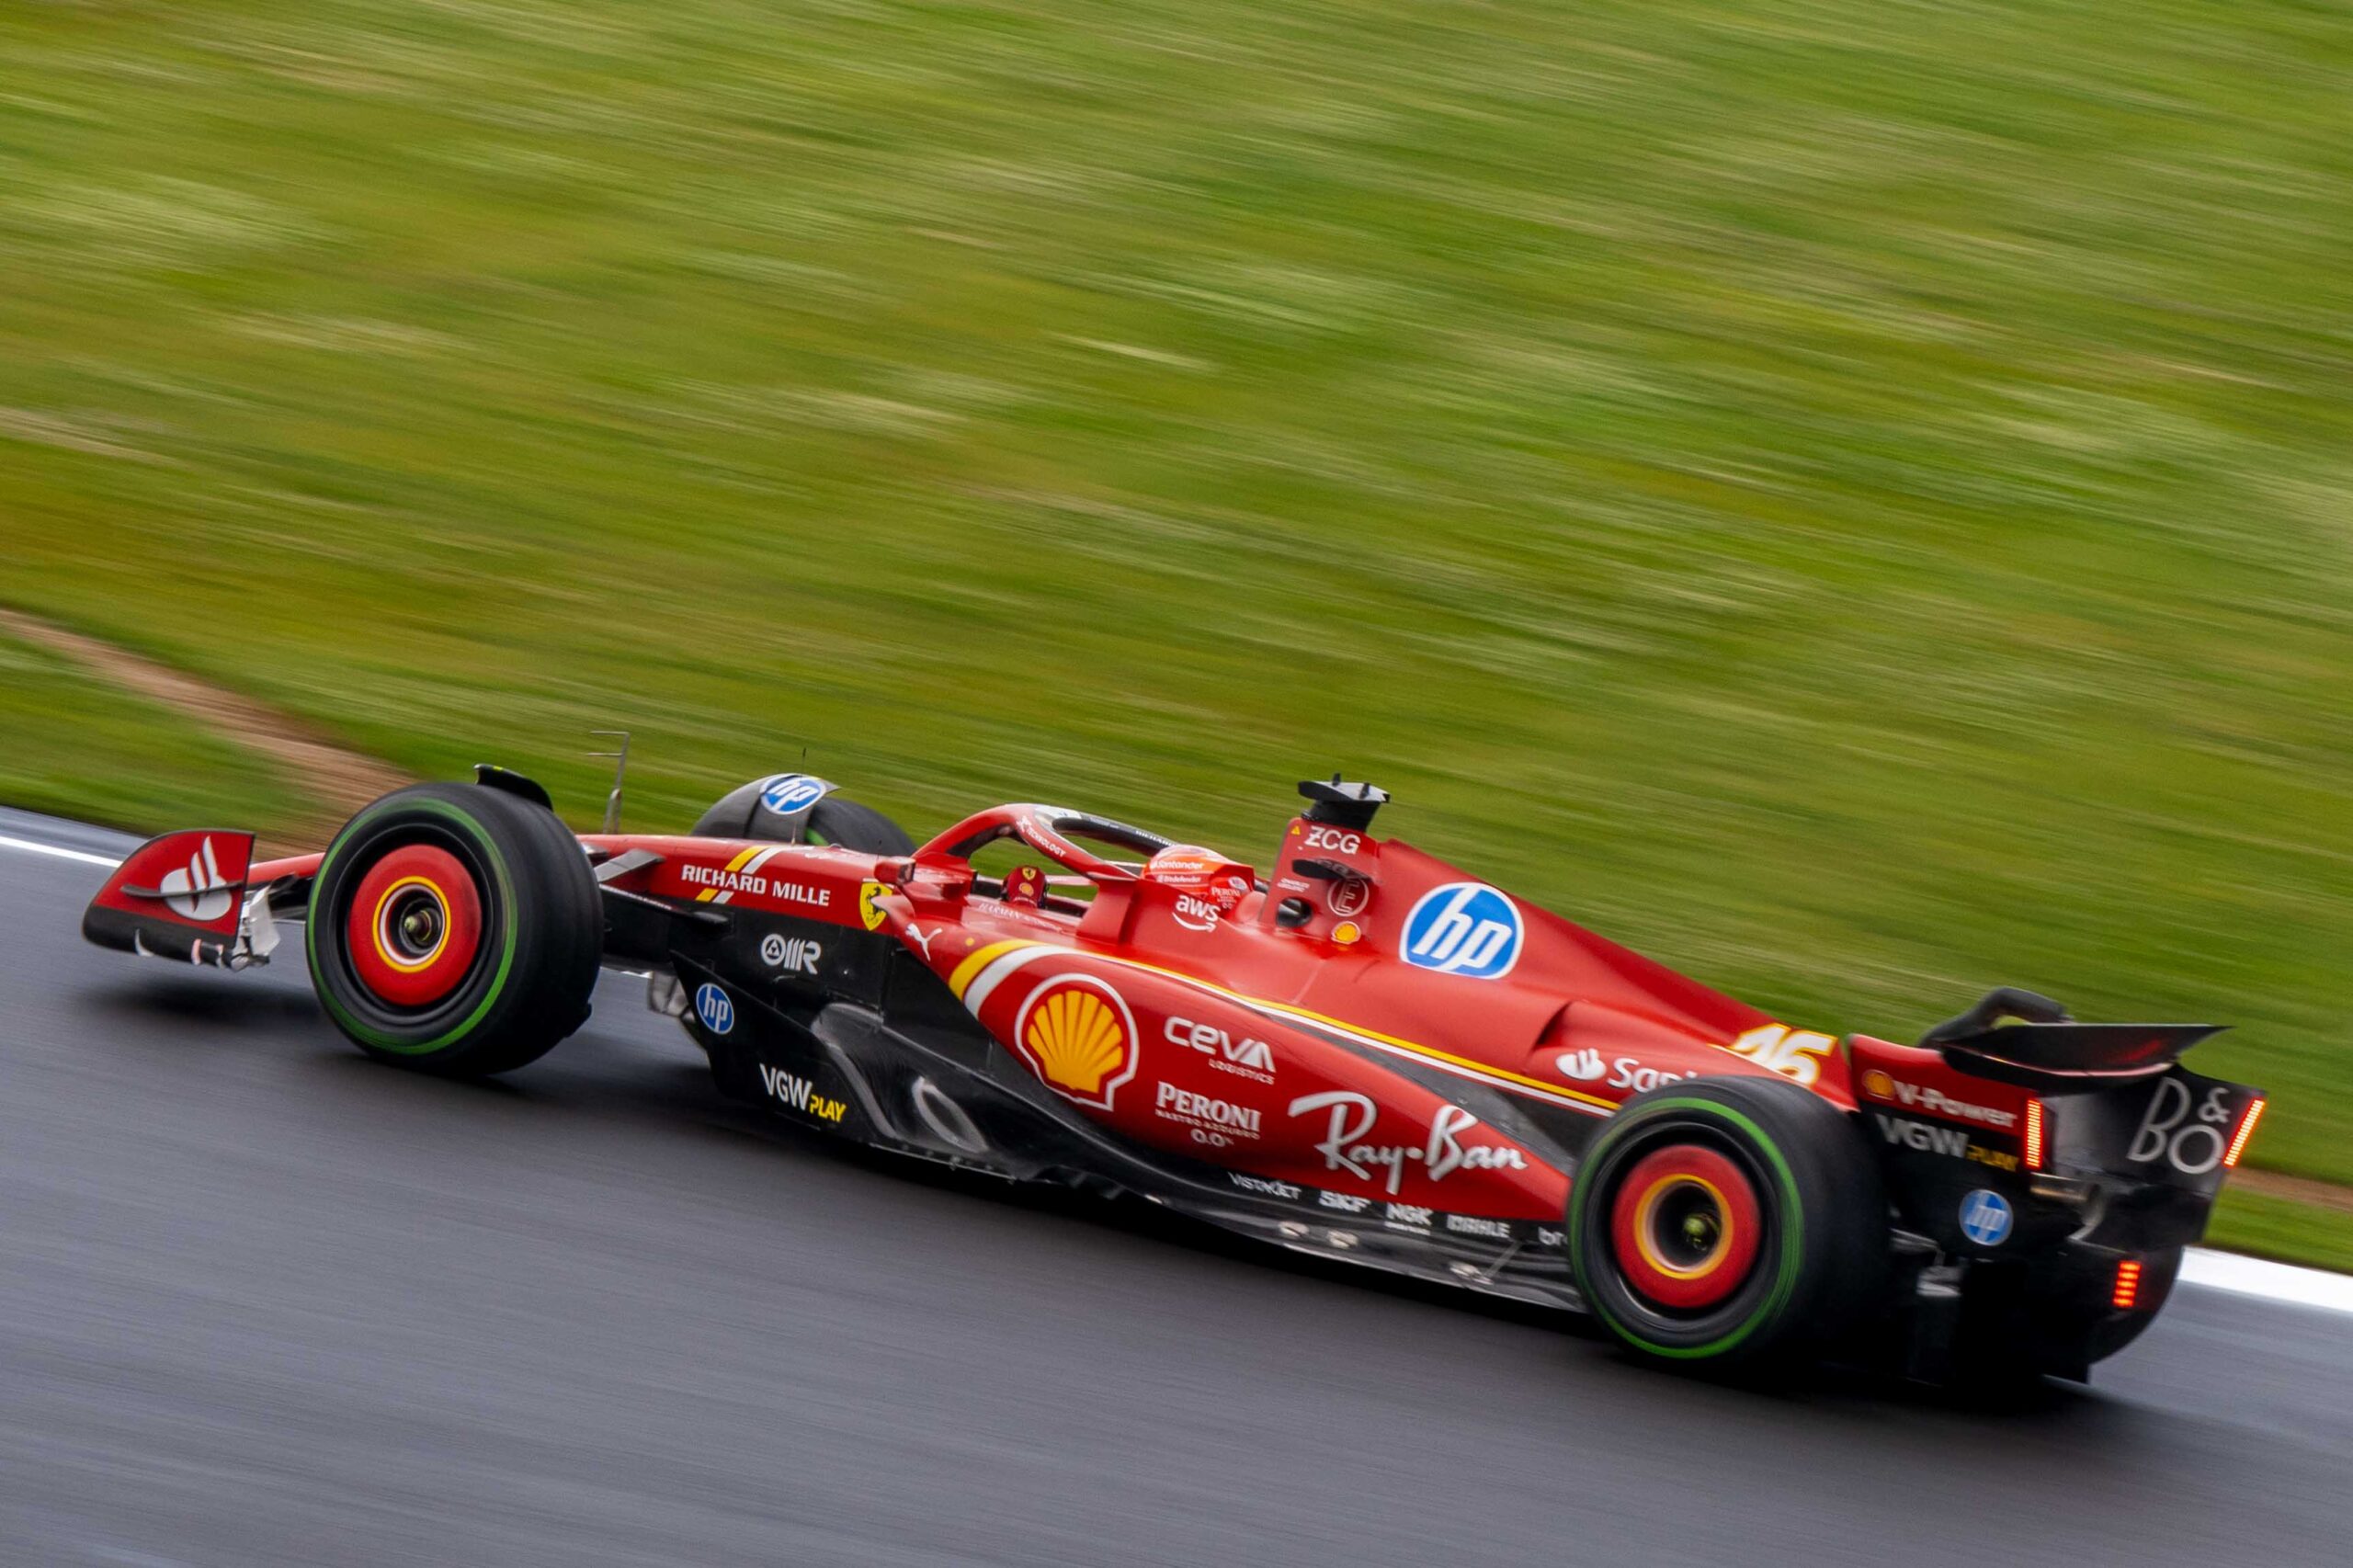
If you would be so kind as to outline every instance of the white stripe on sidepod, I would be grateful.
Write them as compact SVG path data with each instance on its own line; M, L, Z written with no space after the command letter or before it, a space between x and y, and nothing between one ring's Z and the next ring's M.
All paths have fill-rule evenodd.
M2186 1254L2179 1280L2220 1290L2353 1314L2353 1277L2205 1249L2191 1249Z
M1076 957L1071 950L1045 945L1038 945L1018 949L992 960L967 988L963 1001L969 1011L977 1018L983 1004L1000 983L1017 970L1030 963L1052 957Z
M119 858L110 857L7 836L0 835L0 849L10 849L106 867L111 869L120 864Z

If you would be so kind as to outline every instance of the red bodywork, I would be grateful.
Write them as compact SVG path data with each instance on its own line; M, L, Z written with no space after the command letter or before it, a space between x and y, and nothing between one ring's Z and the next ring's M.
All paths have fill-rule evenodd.
M903 856L800 843L828 785L791 774L746 785L706 815L706 829L778 830L774 837L581 835L602 895L604 961L658 971L651 1000L679 1017L708 1055L720 1091L870 1145L1018 1178L1096 1183L1259 1238L1539 1301L1579 1305L1586 1269L1620 1267L1643 1301L1697 1312L1715 1301L1643 1241L1642 1205L1597 1206L1677 1181L1723 1194L1732 1233L1752 1248L1769 1228L1756 1189L1702 1140L1663 1144L1613 1176L1610 1158L1661 1114L1688 1116L1710 1096L1655 1096L1598 1146L1593 1132L1632 1096L1688 1077L1784 1076L1848 1117L1835 1131L1872 1153L1842 1189L1891 1244L1881 1310L1903 1309L1909 1366L1926 1377L1973 1342L2009 1344L2020 1363L2078 1377L2146 1324L2262 1108L2259 1091L2190 1074L2177 1060L2211 1025L2076 1025L2050 999L2000 988L1913 1046L1792 1028L1367 826L1383 796L1368 786L1310 783L1263 879L1248 865L1086 814L1029 803L991 808ZM233 970L267 960L278 915L311 905L318 855L252 864L249 835L197 830L155 839L128 858L85 913L84 933L103 946ZM335 909L377 911L410 876L454 883L426 846L394 846ZM387 954L374 994L429 1000L428 984ZM1040 862L984 873L972 857L1008 842ZM547 805L530 781L485 767L480 783ZM469 904L449 904L449 939L472 941ZM1811 1107L1796 1097L1717 1092L1715 1099ZM1587 1166L1573 1221L1570 1170Z
M1248 872L1217 858L1165 853L1143 868L1106 860L1062 836L1045 808L1016 804L970 817L908 858L881 858L836 848L683 837L586 835L582 842L602 858L639 851L659 858L609 881L616 890L887 932L922 960L994 1036L1063 1098L1131 1141L1258 1176L1461 1215L1559 1222L1568 1179L1554 1161L1488 1125L1438 1091L1453 1080L1597 1119L1637 1091L1677 1077L1781 1072L1851 1109L1847 1066L1831 1036L1798 1031L1550 913L1510 900L1525 927L1506 973L1485 979L1407 963L1399 944L1410 911L1433 891L1471 883L1461 872L1402 843L1295 817L1265 890L1213 896L1201 876ZM995 834L1017 839L1093 890L1089 903L1055 898L1032 873L983 880L952 848ZM1284 899L1306 903L1304 920L1278 918Z

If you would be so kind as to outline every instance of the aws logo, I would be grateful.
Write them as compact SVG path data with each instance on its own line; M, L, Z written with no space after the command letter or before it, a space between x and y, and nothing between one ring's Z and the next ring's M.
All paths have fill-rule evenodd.
M1126 1003L1108 984L1084 975L1065 975L1052 978L1032 994L1017 1017L1013 1033L1016 1048L1045 1083L1075 1102L1109 1111L1117 1090L1135 1075L1139 1061L1136 1027Z

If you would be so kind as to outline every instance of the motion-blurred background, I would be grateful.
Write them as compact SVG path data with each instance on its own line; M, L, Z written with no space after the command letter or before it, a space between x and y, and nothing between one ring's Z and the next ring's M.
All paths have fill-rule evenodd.
M2086 1016L2234 1021L2200 1065L2276 1096L2254 1157L2274 1178L2226 1199L2222 1240L2352 1267L2353 1144L2353 20L2342 7L2253 0L1437 4L1437 0L51 0L0 9L0 605L39 619L0 634L0 801L135 827L194 821L313 829L347 806L201 711L150 700L39 632L64 627L250 697L403 772L448 776L489 756L545 779L575 822L594 821L606 781L586 731L634 731L631 826L681 826L737 779L804 763L922 830L996 799L1068 800L1262 859L1300 776L1339 768L1397 794L1386 826L1801 1023L1907 1036L1999 982L2052 991Z

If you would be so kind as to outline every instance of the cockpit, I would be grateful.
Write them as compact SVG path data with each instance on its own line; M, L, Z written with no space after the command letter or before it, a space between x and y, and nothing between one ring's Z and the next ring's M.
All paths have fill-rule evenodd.
M1108 915L1116 904L1123 924L1127 908L1167 909L1182 928L1209 931L1224 919L1253 916L1265 890L1250 866L1201 846L1177 843L1152 832L1091 813L1030 803L1015 803L976 813L915 851L914 867L949 885L961 883L967 898L994 902L1011 911L1078 919Z

